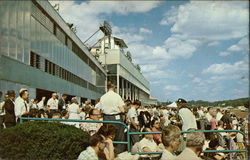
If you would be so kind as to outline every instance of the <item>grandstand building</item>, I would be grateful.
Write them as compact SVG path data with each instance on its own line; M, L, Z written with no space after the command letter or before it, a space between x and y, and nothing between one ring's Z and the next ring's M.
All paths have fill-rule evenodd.
M112 36L106 36L100 40L99 39L99 44L91 49L91 53L96 56L105 67L106 67L108 75L108 80L115 84L117 87L117 93L119 93L123 99L128 99L133 100L137 99L143 102L143 104L151 104L150 95L150 84L148 80L144 77L140 70L139 65L132 64L132 58L130 52L125 53L124 49L128 48L126 44L122 39Z
M94 100L104 94L105 90L107 74L104 69L79 38L48 1L41 0L9 1L0 1L0 90L6 93L7 90L12 89L18 93L20 88L26 88L30 91L31 98L40 98L43 96L50 97L51 92L56 92L60 94L65 93L70 96L77 96L81 101Z

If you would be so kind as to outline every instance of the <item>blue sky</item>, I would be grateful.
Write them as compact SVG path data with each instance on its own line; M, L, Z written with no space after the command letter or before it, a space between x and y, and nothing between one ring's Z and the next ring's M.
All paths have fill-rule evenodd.
M85 1L81 2L67 1L51 1L52 4L60 3L60 8L59 12L65 20L67 22L76 24L77 30L77 34L83 41L98 29L99 24L104 20L108 21L112 24L113 34L118 37L124 39L128 46L133 58L133 62L140 65L145 76L151 82L151 96L156 98L161 101L165 101L169 100L174 101L180 97L190 100L204 100L213 101L248 97L249 91L249 42L248 38L249 34L249 14L247 1L190 1L172 1L170 2L160 1ZM93 37L93 41L98 39L103 34L99 33L97 36Z

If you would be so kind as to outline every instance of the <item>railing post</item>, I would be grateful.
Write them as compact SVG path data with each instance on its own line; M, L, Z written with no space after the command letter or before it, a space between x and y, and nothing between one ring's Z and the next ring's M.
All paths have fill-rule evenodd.
M249 159L248 154L248 149L246 152L246 160L248 160Z
M20 124L23 123L23 120L21 116L20 119Z
M130 143L131 145L130 140L130 129L127 125L127 148L129 153L131 150Z

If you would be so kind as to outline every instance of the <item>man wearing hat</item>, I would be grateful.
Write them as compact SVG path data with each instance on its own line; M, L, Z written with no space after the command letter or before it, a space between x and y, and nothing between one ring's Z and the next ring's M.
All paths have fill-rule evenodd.
M178 114L182 122L182 131L186 131L191 128L193 128L197 129L197 126L195 117L189 108L188 108L186 100L185 100L181 98L179 98L176 103L177 103L178 110L179 110Z
M18 119L23 116L27 116L29 112L29 106L27 102L28 98L29 98L29 94L27 89L23 88L21 90L20 88L19 97L16 98L15 103L15 114L17 119Z
M8 90L7 92L8 98L5 102L4 106L3 107L5 111L5 115L4 120L6 128L8 128L16 125L15 107L14 98L15 100L15 91L13 90Z
M195 117L191 111L188 107L187 105L187 101L181 98L179 98L176 102L178 111L178 115L180 120L179 125L182 125L182 131L186 131L191 128L193 129L197 129L197 126ZM181 143L178 150L181 151L185 149L186 143L185 138L186 140L186 135L185 133L181 139Z

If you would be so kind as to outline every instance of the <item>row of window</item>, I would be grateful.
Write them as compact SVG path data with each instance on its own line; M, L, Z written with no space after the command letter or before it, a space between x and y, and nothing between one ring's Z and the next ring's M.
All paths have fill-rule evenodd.
M105 76L102 72L95 64L95 63L90 60L90 59L75 42L71 40L71 39L59 26L41 7L34 1L32 1L32 12L31 12L35 19L36 19L46 28L53 34L65 45L71 50L81 59L87 64L95 71L98 73L96 74L101 74Z
M76 75L59 66L58 65L53 63L37 54L33 52L30 52L30 66L34 67L48 73L58 77L60 77L60 78L78 85L96 92L103 93L103 89L97 87L90 83L89 83Z

